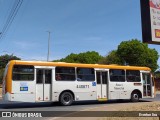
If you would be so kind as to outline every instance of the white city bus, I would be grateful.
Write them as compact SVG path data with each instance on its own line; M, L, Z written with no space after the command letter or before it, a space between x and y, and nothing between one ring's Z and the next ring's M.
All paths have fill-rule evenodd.
M54 62L47 62L29 61L25 61L13 60L8 63L5 69L3 80L3 86L2 95L4 101L25 102L59 102L63 105L71 105L74 101L95 100L104 101L118 99L129 99L134 102L139 101L139 98L152 98L155 96L154 83L152 79L151 73L151 69L147 67L124 66L112 65L87 64L70 63Z

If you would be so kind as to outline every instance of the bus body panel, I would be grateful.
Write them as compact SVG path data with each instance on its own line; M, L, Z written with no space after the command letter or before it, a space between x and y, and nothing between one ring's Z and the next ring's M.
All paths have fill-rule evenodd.
M33 94L11 94L10 97L11 97L11 101L16 102L35 102L35 95Z
M12 87L11 100L12 101L19 101L17 100L24 102L28 102L26 101L31 102L35 102L35 81L12 81L12 86L16 86L17 87Z
M133 82L115 82L117 83L113 82L110 82L109 85L109 99L130 99L131 97L131 93L135 90L143 91L142 90L142 86L141 85L139 86L135 86Z
M76 82L75 91L75 100L96 100L96 91L95 93L96 89L96 86L93 86L93 82L95 81L91 82L84 82L78 81Z
M93 87L92 82L85 82L71 81L73 82L66 81L68 82L60 81L56 81L58 82L54 82L53 87L53 94L52 92L53 97L53 101L58 101L59 99L60 94L64 91L71 91L73 92L75 97L75 101L86 100L96 100L96 86L94 86Z

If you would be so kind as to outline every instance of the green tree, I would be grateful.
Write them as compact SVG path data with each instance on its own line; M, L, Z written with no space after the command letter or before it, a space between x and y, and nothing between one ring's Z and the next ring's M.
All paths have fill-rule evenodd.
M130 65L139 66L146 66L151 68L153 72L154 71L158 68L158 66L157 62L159 55L158 57L158 52L154 49L149 48L148 45L143 43L136 39L133 39L129 41L125 41L121 42L119 46L118 45L117 53L120 58L124 61Z
M113 64L126 65L126 64L134 66L146 66L151 68L153 72L154 71L158 68L157 60L158 62L158 52L154 49L149 48L148 45L143 43L136 39L131 39L133 40L125 41L121 42L119 46L118 44L118 49L116 50L111 51L104 59L100 61L100 63L109 64Z
M159 70L154 72L154 76L157 80L158 79L160 78L160 71Z
M2 82L4 71L6 69L2 68L0 70L0 84L2 84Z
M12 55L5 54L7 55L1 55L0 58L0 85L2 83L3 75L5 68L5 67L10 60L19 60L21 59L16 56Z
M123 61L119 56L117 53L117 50L111 50L113 51L109 52L107 56L105 56L102 60L101 59L99 63L104 64L116 64L123 65L124 62Z
M54 60L57 61L63 62L76 63L84 63L93 64L98 63L99 60L102 59L102 56L98 54L100 53L93 51L87 51L89 52L85 52L77 54L72 53L66 57L59 60Z
M5 67L10 60L20 60L20 57L19 59L16 55L15 57L12 53L11 55L5 54L6 55L1 55L0 58L0 68L5 68Z
M54 62L64 62L73 63L77 63L78 62L77 57L79 55L72 53L66 57L59 60L54 60Z

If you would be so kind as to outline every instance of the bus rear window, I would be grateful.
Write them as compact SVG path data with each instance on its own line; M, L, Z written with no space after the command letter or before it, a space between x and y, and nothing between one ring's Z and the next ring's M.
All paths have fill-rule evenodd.
M12 78L14 81L30 81L34 80L34 66L26 65L14 65L13 69L13 73Z

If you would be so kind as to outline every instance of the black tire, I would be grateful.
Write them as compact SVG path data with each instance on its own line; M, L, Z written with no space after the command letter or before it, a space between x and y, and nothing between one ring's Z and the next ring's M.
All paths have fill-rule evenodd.
M137 92L133 92L131 95L131 101L134 102L138 102L140 97L139 93Z
M73 102L73 95L69 92L65 92L61 94L60 99L59 101L61 105L66 106L68 106L72 104Z

